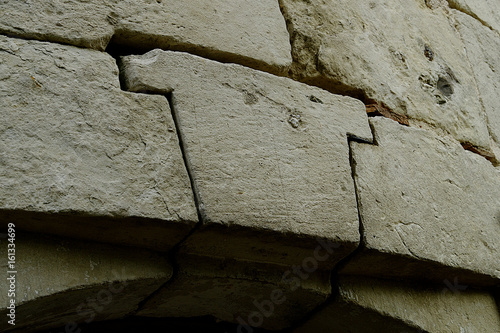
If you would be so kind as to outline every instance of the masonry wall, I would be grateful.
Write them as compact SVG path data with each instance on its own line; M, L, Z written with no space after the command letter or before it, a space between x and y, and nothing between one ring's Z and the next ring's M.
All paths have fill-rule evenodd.
M184 1L162 0L84 0L26 1L0 0L0 265L8 278L0 286L1 332L80 332L164 330L183 332L461 332L500 332L500 107L500 5L495 0L338 0Z

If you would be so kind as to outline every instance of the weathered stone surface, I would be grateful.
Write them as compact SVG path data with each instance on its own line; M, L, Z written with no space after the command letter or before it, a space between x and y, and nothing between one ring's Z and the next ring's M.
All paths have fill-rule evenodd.
M15 222L19 228L103 241L142 246L166 250L181 240L198 221L188 174L184 165L175 128L166 97L127 93L120 89L117 66L113 58L101 52L41 42L16 39L1 36L0 41L0 112L2 119L0 126L0 223Z
M487 116L490 133L497 144L500 144L500 105L498 99L500 92L500 79L499 75L500 71L500 33L483 26L480 22L470 16L457 11L453 11L457 24L458 29L463 39L466 49L468 57L472 66L482 102Z
M355 249L359 241L359 227L353 182L351 174L347 134L370 140L371 134L363 104L351 98L333 95L323 90L236 65L225 65L183 53L154 50L142 56L122 57L124 84L132 91L146 91L172 95L173 111L182 140L187 163L193 182L203 223L181 246L178 261L189 272L186 262L192 255L210 260L217 273L188 273L161 292L142 314L158 316L198 316L210 314L236 323L241 311L254 308L252 295L263 295L284 284L279 280L290 265L302 265L304 258L312 258L312 271L329 270L342 258ZM289 296L290 303L283 305L265 325L274 328L284 328L324 300L329 290L327 281L325 286L301 287ZM175 305L191 303L199 299L196 307L187 309ZM249 271L262 273L253 280L247 277ZM321 251L322 260L313 259L317 248ZM316 238L322 239L329 249L321 248Z
M292 271L291 267L284 266L279 269L274 265L267 265L231 260L209 259L205 257L190 256L182 255L180 271L174 280L147 302L137 315L152 317L196 317L209 315L226 322L233 322L240 325L271 329L281 329L290 326L299 321L310 311L325 301L331 291L328 272L323 272L319 274L312 274L302 271L308 278L302 279ZM243 332L249 329L241 328Z
M459 35L449 22L444 9L430 10L423 1L355 1L345 0L337 1L325 0L312 3L308 1L282 0L283 9L291 30L294 75L298 79L320 85L332 91L340 91L385 103L392 111L409 117L412 125L426 123L450 133L457 139L488 150L490 144L486 122L481 106L475 81Z
M388 281L351 277L342 277L339 282L338 295L335 300L313 316L314 317L294 332L350 332L355 333L404 332L411 333L427 332L431 333L478 332L500 332L500 316L497 312L495 302L491 295L485 292L468 290L455 292L444 286L411 285L393 281Z
M0 322L0 330L15 329L24 333L58 326L73 322L82 325L94 321L120 318L137 309L140 302L166 282L172 276L172 269L165 259L151 252L143 250L117 247L94 243L87 243L70 239L61 239L38 235L18 232L15 240L16 248L16 317L15 326L9 325L5 319ZM0 289L0 314L4 319L9 310L5 308L10 300L7 294L8 284L2 282ZM3 241L0 251L1 258L7 258L7 247ZM8 272L7 262L2 260L1 268L4 272Z
M482 24L490 29L494 29L498 32L500 32L500 14L498 8L498 2L495 0L448 0L450 7L454 8L463 12L469 15L477 20Z
M498 283L500 276L500 243L500 173L485 158L465 150L452 138L438 136L426 131L402 126L391 120L378 117L371 120L377 145L352 143L352 152L355 165L355 176L361 220L363 229L363 250L347 264L343 272L352 274L413 277L423 279L443 280L458 277L465 283L486 284Z
M283 72L291 63L291 58L289 38L284 19L276 0L266 0L251 2L242 0L232 1L184 1L166 0L160 1L136 0L44 1L15 1L5 0L0 3L0 32L25 38L32 38L65 43L104 50L112 38L114 43L139 48L163 48L187 51L215 58L219 60L235 62L276 72Z
M370 140L371 136L363 104L351 98L333 95L323 90L236 65L218 63L184 53L155 50L141 56L129 56L122 59L125 84L129 90L165 93L173 92L172 101L177 125L181 134L185 154L198 198L199 208L204 220L204 228L194 233L188 240L190 250L206 255L239 257L263 262L298 263L316 247L316 236L344 244L348 253L358 242L358 221L354 189L349 162L349 152L346 133ZM347 254L339 249L337 259ZM228 235L227 240L221 241L220 235Z

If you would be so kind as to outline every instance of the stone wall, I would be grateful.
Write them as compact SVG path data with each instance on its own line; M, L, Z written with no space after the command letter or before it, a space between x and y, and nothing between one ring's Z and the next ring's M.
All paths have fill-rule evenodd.
M496 0L333 0L189 1L157 0L2 0L0 10L0 265L8 279L0 285L0 332L140 332L161 328L177 332L433 332L500 332L500 106L500 6Z

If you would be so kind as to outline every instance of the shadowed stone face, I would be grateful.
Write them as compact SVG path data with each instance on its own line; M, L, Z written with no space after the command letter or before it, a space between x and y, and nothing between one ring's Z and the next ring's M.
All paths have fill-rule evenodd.
M172 275L172 268L167 261L157 254L144 250L64 239L17 232L16 243L17 253L15 267L17 271L16 278L16 326L10 326L5 319L0 322L0 330L14 329L18 332L33 332L69 323L75 326L84 326L91 322L122 317L135 310L141 301L167 281ZM3 280L0 296L0 316L7 318L9 297L8 299ZM2 258L7 258L7 248L2 240L0 251Z
M325 307L314 315L312 319L293 332L297 333L320 332L357 332L370 333L389 332L408 333L437 332L478 332L482 331L497 332L500 326L500 317L496 311L495 302L492 296L486 292L470 290L450 290L445 286L431 286L350 276L341 276L339 280L338 296Z

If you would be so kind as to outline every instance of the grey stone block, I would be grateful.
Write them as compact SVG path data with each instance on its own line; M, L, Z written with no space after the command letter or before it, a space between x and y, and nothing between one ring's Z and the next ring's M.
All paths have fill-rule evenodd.
M4 50L0 63L0 114L2 118L0 125L0 220L3 225L12 221L21 229L115 243L148 247L166 251L181 240L198 221L191 188L168 103L165 97L129 93L121 90L115 60L105 53L56 44L16 39L0 36L0 49Z

